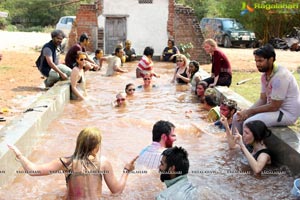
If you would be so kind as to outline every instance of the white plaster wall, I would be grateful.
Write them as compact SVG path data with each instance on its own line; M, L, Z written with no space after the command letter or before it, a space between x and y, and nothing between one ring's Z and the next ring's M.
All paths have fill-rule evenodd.
M167 42L168 38L167 31L168 9L169 0L153 0L153 4L139 4L137 0L103 0L104 7L103 8L103 15L98 17L98 25L100 28L104 26L105 22L105 15L128 15L127 20L127 39L132 40L132 47L135 48L137 54L142 56L145 46L152 46L154 49L154 55L161 55L163 48L167 46Z

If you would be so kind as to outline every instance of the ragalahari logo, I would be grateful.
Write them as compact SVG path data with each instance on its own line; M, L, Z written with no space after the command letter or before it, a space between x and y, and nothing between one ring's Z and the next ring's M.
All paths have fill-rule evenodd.
M242 10L240 14L243 15L244 15L249 12L254 12L254 8L253 8L245 2L242 2L242 6L241 10Z

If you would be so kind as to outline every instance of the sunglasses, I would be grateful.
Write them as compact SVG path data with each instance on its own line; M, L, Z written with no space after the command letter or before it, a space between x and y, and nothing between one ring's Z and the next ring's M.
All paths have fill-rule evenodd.
M131 88L133 89L128 89L128 91L135 91L135 88Z
M151 78L145 78L142 80L151 80Z
M118 101L116 102L125 101L125 98L121 98L116 100Z
M178 60L175 62L183 62L183 60Z
M81 58L80 61L87 60L85 57L85 59Z

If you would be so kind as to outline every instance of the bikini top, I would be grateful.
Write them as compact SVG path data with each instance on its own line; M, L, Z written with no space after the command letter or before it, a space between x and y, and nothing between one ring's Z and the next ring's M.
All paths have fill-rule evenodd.
M177 83L186 84L188 84L180 78L175 79L177 80ZM187 68L185 68L184 72L181 74L180 75L187 78L188 76L186 72ZM179 68L177 68L176 73L178 72Z
M261 153L265 153L269 155L271 158L271 154L269 150L267 149L262 149L258 151L252 156L255 158L256 161Z

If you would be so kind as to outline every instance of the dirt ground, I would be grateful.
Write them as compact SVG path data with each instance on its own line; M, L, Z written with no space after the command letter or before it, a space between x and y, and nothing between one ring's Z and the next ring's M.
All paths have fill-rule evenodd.
M39 54L37 50L38 48L50 39L50 34L40 33L42 34L34 33L23 36L25 35L18 35L0 31L0 50L3 56L0 62L0 117L4 117L5 122L0 122L0 128L10 121L10 120L24 111L36 98L38 96L45 92L42 76L34 65L35 61ZM249 71L255 71L256 69L253 59L253 49L248 49L236 48L226 49L222 48L232 64L233 71L238 71L242 70ZM278 62L292 70L296 70L297 66L300 66L299 57L300 52L295 52L276 50L277 58ZM208 71L210 70L210 65L202 65L201 67ZM4 33L6 37L2 37ZM6 41L13 41L10 43Z

